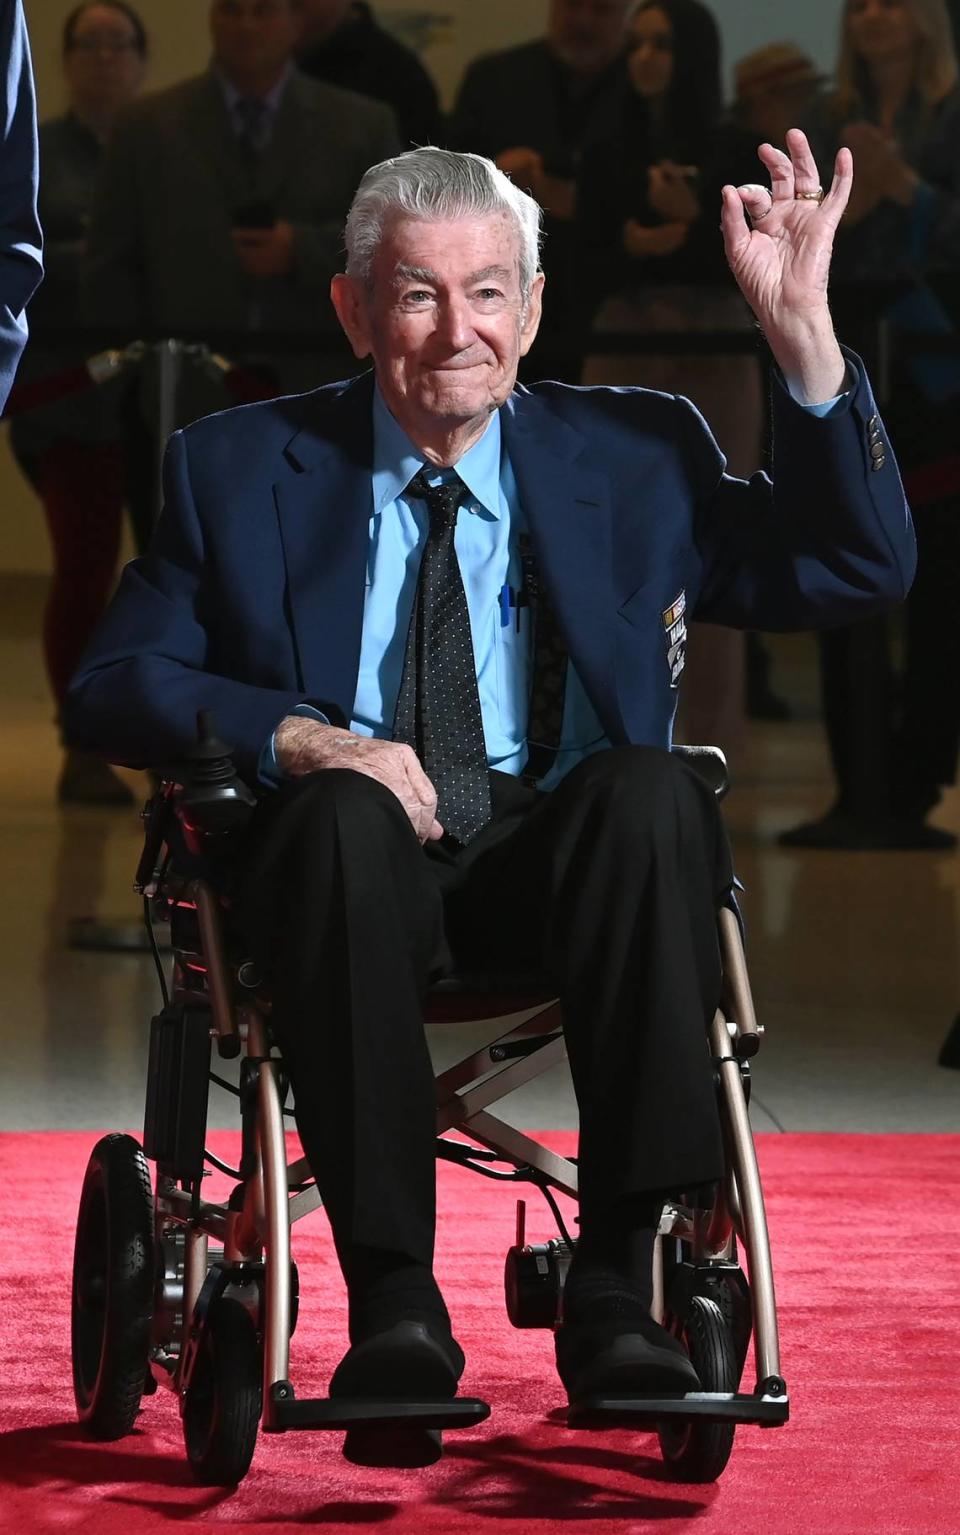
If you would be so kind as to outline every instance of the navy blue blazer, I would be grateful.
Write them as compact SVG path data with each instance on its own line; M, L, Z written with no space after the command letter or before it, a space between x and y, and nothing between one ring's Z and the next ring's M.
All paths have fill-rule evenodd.
M677 692L671 685L665 613L685 592L687 615L739 627L780 630L844 623L882 609L902 599L913 577L916 544L896 465L885 439L862 365L859 385L841 413L823 420L804 412L778 384L774 404L774 489L764 473L743 481L725 475L723 457L699 413L684 399L640 389L578 388L552 383L516 388L502 409L503 432L541 569L567 637L572 659L611 742L669 745ZM127 567L115 597L73 681L64 716L69 740L119 763L141 765L167 760L195 739L195 713L210 708L245 777L253 784L263 743L296 703L313 701L341 726L351 717L359 664L371 498L372 373L358 379L204 418L171 437L165 464L166 505L150 551Z
M35 96L28 38L21 0L0 0L0 68L4 73L3 98L0 104L0 411L6 403L27 337L26 306L41 278L41 237L37 214L38 157Z

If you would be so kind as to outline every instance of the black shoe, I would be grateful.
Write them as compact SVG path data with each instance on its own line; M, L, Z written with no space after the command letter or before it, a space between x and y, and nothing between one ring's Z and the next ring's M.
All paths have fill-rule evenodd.
M942 1046L938 1056L938 1064L943 1067L960 1070L960 1014L958 1014Z
M565 1323L555 1333L557 1369L572 1405L591 1396L603 1395L656 1396L662 1394L702 1390L698 1375L681 1344L650 1317Z
M444 1401L454 1397L465 1364L463 1352L452 1336L426 1320L401 1319L388 1329L374 1334L353 1345L336 1368L329 1386L329 1397L413 1402ZM399 1421L395 1423L350 1429L346 1434L343 1449L345 1458L355 1464L379 1467L418 1467L433 1464L441 1456L441 1431Z
M922 820L888 817L873 819L862 819L831 812L817 820L792 828L780 834L777 840L781 846L792 848L863 851L894 850L950 851L957 846L957 837L951 832L926 825Z

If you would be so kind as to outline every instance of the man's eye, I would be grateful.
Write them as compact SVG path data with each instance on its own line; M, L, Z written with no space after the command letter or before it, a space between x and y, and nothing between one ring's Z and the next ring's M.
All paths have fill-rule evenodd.
M478 290L478 297L485 300L494 300L500 298L502 295L500 290L489 287Z
M404 295L405 301L421 303L430 299L430 294L425 290L412 290Z

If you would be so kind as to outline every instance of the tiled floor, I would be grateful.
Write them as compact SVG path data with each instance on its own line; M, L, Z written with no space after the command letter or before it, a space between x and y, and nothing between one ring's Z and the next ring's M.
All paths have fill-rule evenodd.
M960 1072L937 1067L936 1054L960 1001L960 858L926 854L835 854L788 852L776 847L775 833L828 803L829 785L820 730L810 717L782 726L753 726L727 807L749 931L749 965L765 1040L755 1067L754 1123L759 1130L955 1130L960 1128ZM156 980L147 957L71 951L66 943L69 922L82 915L137 917L131 882L140 847L136 813L58 808L53 800L58 751L36 640L41 583L0 581L0 661L4 725L0 777L0 853L3 1067L0 1077L0 1125L7 1129L134 1127L141 1121L147 1023L156 1006ZM504 1116L527 1126L563 1128L576 1123L566 1069L557 1069L505 1100ZM802 636L777 644L778 681L806 716L812 703L812 643ZM432 1042L438 1062L453 1059L495 1028L448 1026ZM955 790L936 814L937 823L960 829L960 800ZM234 1124L231 1103L213 1103L214 1123Z

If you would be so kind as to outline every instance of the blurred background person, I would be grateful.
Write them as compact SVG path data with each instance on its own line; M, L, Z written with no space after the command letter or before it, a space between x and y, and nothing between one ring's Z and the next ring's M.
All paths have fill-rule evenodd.
M727 269L718 228L721 185L733 179L733 169L717 162L716 140L722 112L721 45L714 15L697 0L643 0L628 17L627 62L630 86L609 139L596 141L584 154L577 189L577 260L579 289L599 308L593 317L596 330L640 334L736 331L749 335L754 323ZM644 354L586 359L584 383L638 384L689 396L706 415L735 475L751 474L760 464L763 411L760 362L752 355ZM744 640L741 633L698 624L691 627L676 739L717 744L735 759L742 738L745 704ZM745 180L756 180L761 168L755 159Z
M361 0L301 0L302 32L297 61L305 75L379 100L392 107L404 148L436 143L440 132L440 109L436 85L416 54L380 25L372 8Z
M740 58L734 66L734 97L730 111L720 126L715 143L714 156L717 166L730 165L729 180L735 183L755 178L758 146L766 141L784 149L787 130L810 117L824 80L810 57L795 43L785 41L770 43Z
M624 56L625 28L632 0L551 0L545 37L477 59L467 68L457 97L447 137L450 148L478 153L493 159L512 179L533 195L545 210L543 260L551 295L538 339L528 362L528 372L578 380L581 359L557 354L554 336L569 329L580 313L574 264L573 219L581 160L593 143L615 140L621 118L622 102L629 88Z
M579 255L590 278L581 282L594 306L616 293L623 301L617 310L631 330L658 318L685 321L692 313L690 284L713 286L726 270L720 240L705 235L704 224L710 221L715 238L718 198L706 209L705 171L713 159L722 103L719 29L710 11L697 0L644 0L633 9L626 33L626 59L630 85L608 130L583 152L576 195ZM684 377L690 376L686 360L677 363ZM650 364L659 370L668 366L664 358ZM635 370L637 363L631 356L625 366Z
M146 333L202 339L218 333L238 333L231 359L265 370L267 389L304 389L343 372L342 350L322 361L309 347L338 334L328 294L331 276L339 269L344 219L357 184L368 166L397 152L399 141L392 111L380 102L305 77L293 63L300 32L297 0L213 0L209 13L213 56L207 72L137 102L113 134L98 185L82 277L83 307L87 318L121 343ZM127 462L136 544L145 546L155 510L155 455L147 444ZM175 426L230 403L221 387L196 370L183 370ZM271 356L268 333L302 339L302 348ZM267 335L267 345L256 346L257 332Z
M53 570L43 619L43 646L48 680L58 711L75 665L110 596L118 559L125 490L115 387L108 385L12 416L10 439L15 458L41 499L50 538ZM31 329L40 333L37 345L28 346L19 380L38 381L83 361L84 348L43 344L44 326L64 330L78 322L80 261L85 247L96 180L117 115L138 94L145 72L149 42L140 16L123 0L89 0L67 15L62 34L62 61L68 95L67 112L42 124L39 133L41 164L39 211L44 234L45 279L30 307ZM65 754L57 792L62 801L127 804L133 797L102 760L70 749Z
M822 818L784 832L781 841L790 846L942 849L956 844L952 834L927 825L924 818L956 775L960 710L960 481L960 365L955 359L903 358L896 340L955 331L960 305L960 92L951 21L943 0L847 0L843 13L835 92L813 114L809 125L816 154L828 157L836 145L849 145L857 163L856 187L836 240L832 305L841 335L875 367L884 323L893 342L884 414L904 476L918 535L918 572L905 610L903 672L897 688L892 674L886 621L880 619L820 636L823 707L837 789L836 802ZM882 464L882 444L871 450Z
M734 101L715 138L714 162L720 177L736 184L755 180L758 145L767 141L784 150L788 128L806 120L824 79L809 56L795 43L774 41L745 55L734 65ZM771 686L771 653L759 635L750 632L744 636L746 667L746 712L748 717L782 722L792 713L786 701Z

